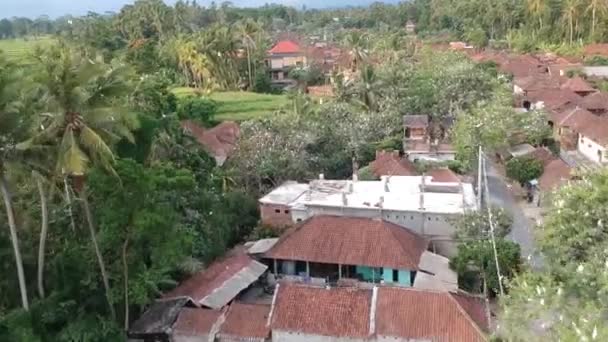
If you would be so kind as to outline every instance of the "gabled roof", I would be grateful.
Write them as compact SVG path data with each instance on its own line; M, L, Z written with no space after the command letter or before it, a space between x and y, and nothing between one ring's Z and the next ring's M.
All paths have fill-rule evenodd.
M252 339L259 338L264 339L269 337L270 333L270 329L267 325L269 314L271 309L270 305L254 304L246 304L235 302L230 307L226 315L226 320L221 326L219 332L219 341L225 340L232 341L236 338L245 339Z
M543 173L539 179L539 188L544 191L549 191L555 188L571 179L571 174L572 168L561 159L554 159L545 166Z
M276 290L274 307L271 322L271 329L275 330L314 335L337 337L364 338L370 336L370 316L372 300L372 291L355 288L335 288L329 289L285 283L281 283Z
M175 299L158 301L152 304L151 307L142 314L138 320L131 325L128 335L132 338L143 338L146 336L165 336L170 333L172 327L180 311L187 305L193 305L192 301L187 298L177 298Z
M588 110L608 110L608 93L604 92L596 92L583 98L581 102L582 107Z
M595 89L588 84L585 80L578 76L573 78L568 79L562 84L560 88L563 89L567 89L576 92L592 92L596 91Z
M165 298L177 298L184 297L192 299L196 304L215 309L221 308L234 299L240 292L248 287L260 277L267 270L266 266L252 259L242 249L235 249L222 259L214 262L206 269L196 274L183 282L177 287L163 296Z
M411 128L424 128L428 127L429 123L429 119L428 115L404 115L403 118L403 122L404 126Z
M410 176L417 175L418 173L413 163L406 158L401 158L398 151L383 151L376 151L376 158L370 165L371 170L376 177L387 176Z
M542 101L545 107L549 109L553 109L567 104L578 104L584 99L573 91L568 89L540 89L542 90L528 91L527 98L537 102Z
M451 170L449 168L445 167L446 168L437 168L430 171L426 173L426 175L432 177L432 181L434 182L457 183L461 181L461 180L456 173L455 173Z
M544 147L537 147L534 151L530 153L530 156L539 161L545 166L555 159L551 151Z
M428 241L410 230L386 221L376 219L334 216L314 216L280 238L279 242L267 253L266 257L276 259L316 262L333 264L356 265L374 267L386 267L400 269L417 270L421 255L427 249Z
M269 51L268 50L269 54L293 54L298 53L302 50L300 50L300 46L296 43L292 41L288 40L278 41Z
M484 312L485 308L483 300L466 295L447 292L439 292L393 287L380 287L378 291L378 297L376 317L376 334L380 336L387 336L410 340L420 340L462 342L485 341L486 339L481 328L487 329L488 325Z
M596 115L586 110L575 110L575 111L567 116L561 121L561 125L572 128L572 129L599 144L604 145L608 143L608 117L604 117Z
M225 121L210 129L207 129L190 120L185 120L181 122L182 128L189 134L193 136L206 151L215 158L218 165L221 166L226 159L230 156L236 147L237 141L240 135L240 128L235 122L229 121Z
M528 92L533 91L537 91L549 89L560 89L560 81L559 77L537 74L539 75L530 75L522 77L515 77L513 81L514 84L523 90Z
M197 336L206 335L212 332L214 326L222 314L222 311L197 308L183 308L180 312L178 317L173 327L173 333L178 335L187 336Z

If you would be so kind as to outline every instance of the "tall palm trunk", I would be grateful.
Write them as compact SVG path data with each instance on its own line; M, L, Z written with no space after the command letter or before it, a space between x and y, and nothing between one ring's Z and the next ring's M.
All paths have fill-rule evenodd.
M596 9L594 6L592 9L592 18L591 35L591 39L592 41L595 39L595 35L596 17Z
M27 291L22 260L21 254L18 241L17 230L12 205L11 197L8 188L8 183L6 179L6 175L0 170L0 190L2 193L7 214L11 240L13 246L20 290L23 307L26 311L29 310L29 304L27 295Z
M249 85L249 89L251 90L253 86L252 68L251 61L251 55L249 46L247 43L246 48L246 50L248 63L248 67Z
M45 297L44 286L44 276L45 254L45 246L47 237L48 229L48 216L47 201L42 181L39 177L35 176L40 199L41 209L41 213L42 221L41 226L39 246L38 257L38 269L37 278L39 297L44 298Z
M64 176L64 189L68 206L68 211L70 219L71 229L72 227L72 232L76 232L76 227L73 213L72 202L70 192L70 190L68 186L67 177Z
M573 42L573 35L574 27L573 20L574 19L570 18L569 23L570 35L569 40L571 45Z
M101 273L105 291L106 296L112 319L116 318L115 312L111 298L110 288L109 283L109 279L101 252L98 245L95 228L94 225L87 194L85 189L82 189L81 198L83 205L91 239L98 261Z
M129 275L127 259L127 255L129 239L127 235L123 244L122 249L123 276L124 280L124 306L125 304L124 311L124 330L128 332L129 326L129 301L128 286L129 280L128 275Z

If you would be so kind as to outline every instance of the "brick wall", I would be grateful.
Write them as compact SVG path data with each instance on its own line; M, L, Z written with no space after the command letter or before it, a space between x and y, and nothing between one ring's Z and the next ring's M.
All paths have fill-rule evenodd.
M260 204L261 220L263 224L278 228L281 228L292 225L293 223L290 210L288 206L283 205L269 204Z

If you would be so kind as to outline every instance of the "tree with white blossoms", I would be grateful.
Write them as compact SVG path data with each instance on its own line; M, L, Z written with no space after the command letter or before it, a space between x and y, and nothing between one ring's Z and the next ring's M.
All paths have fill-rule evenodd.
M605 321L608 315L608 229L605 224L608 219L608 170L600 170L595 172L582 175L582 179L563 187L554 194L552 204L544 224L537 228L537 239L546 264L541 271L529 272L519 275L512 283L509 295L501 298L502 314L499 321L500 325L499 334L509 340L518 341L604 341L608 340L608 326Z

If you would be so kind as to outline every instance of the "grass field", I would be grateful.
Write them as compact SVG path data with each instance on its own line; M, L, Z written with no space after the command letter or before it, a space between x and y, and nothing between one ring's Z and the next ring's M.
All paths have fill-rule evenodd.
M289 101L285 95L277 95L261 94L249 92L235 91L227 92L215 92L210 95L210 98L218 102L218 111L214 118L217 120L225 120L242 121L250 119L263 117L269 115L286 105ZM193 88L174 88L173 93L178 97L182 97L194 94Z
M32 62L31 54L37 46L43 46L48 45L53 42L53 38L46 36L41 37L24 39L18 39L0 40L0 50L12 61L19 64L27 64Z

